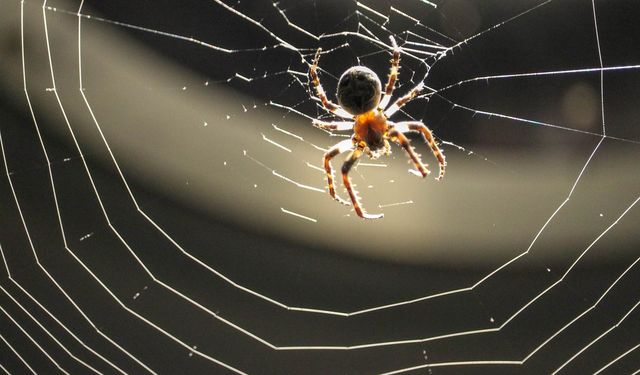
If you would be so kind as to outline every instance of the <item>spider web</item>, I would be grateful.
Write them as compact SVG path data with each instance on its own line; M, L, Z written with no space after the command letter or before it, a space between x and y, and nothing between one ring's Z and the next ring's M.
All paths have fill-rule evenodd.
M8 43L2 64L7 118L0 128L3 168L0 243L4 268L0 289L2 368L6 373L214 373L639 373L640 367L638 276L639 135L634 114L638 71L636 11L631 2L581 1L434 1L352 2L298 1L224 2L215 0L180 4L159 2L18 2L3 17ZM351 174L368 212L385 212L384 220L361 222L350 209L328 199L321 162L323 152L350 134L326 132L311 126L312 119L331 120L309 89L308 63L321 45L320 77L331 98L340 73L357 63L372 68L384 80L389 68L390 34L396 38L403 51L395 98L423 82L424 92L391 119L423 121L435 132L447 157L448 169L443 182L414 177L401 149L394 147L392 157L360 161ZM411 140L433 171L438 165L418 137Z

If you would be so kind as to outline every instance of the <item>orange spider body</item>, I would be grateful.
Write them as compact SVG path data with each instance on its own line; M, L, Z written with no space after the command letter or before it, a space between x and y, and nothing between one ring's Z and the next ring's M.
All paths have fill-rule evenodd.
M338 105L328 99L319 79L317 71L321 48L317 50L309 71L311 84L315 89L317 98L325 109L336 116L341 117L348 121L336 121L328 122L314 119L314 125L325 130L336 131L354 131L351 139L340 142L328 150L323 157L329 193L332 198L345 205L353 205L355 212L360 218L375 219L383 217L383 214L368 214L362 208L357 194L350 181L348 173L363 153L372 158L390 154L390 141L397 143L403 148L419 173L425 178L430 172L413 149L404 133L414 132L420 133L438 161L440 169L437 180L441 180L444 175L446 163L444 155L438 146L430 130L422 122L414 121L392 122L387 119L407 103L417 97L423 88L422 81L408 93L396 100L392 105L388 106L397 78L400 65L400 49L397 45L394 38L390 37L393 48L390 73L384 89L377 75L365 66L354 66L345 71L339 79L337 93ZM334 172L330 162L332 158L346 151L350 152L341 169L343 184L349 195L350 201L341 198L336 193L334 182Z
M383 148L388 144L385 141L389 128L386 116L382 110L378 109L375 109L363 114L355 116L355 120L353 128L354 132L354 141L358 143L365 142L367 147L372 151L376 151Z

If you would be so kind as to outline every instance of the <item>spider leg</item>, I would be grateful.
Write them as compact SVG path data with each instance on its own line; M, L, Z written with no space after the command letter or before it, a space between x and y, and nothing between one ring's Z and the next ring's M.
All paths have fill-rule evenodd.
M330 163L331 159L339 154L349 150L353 150L354 147L353 142L351 139L342 141L335 145L325 153L324 158L324 166L328 182L329 193L332 198L341 203L345 205L350 205L349 202L336 195L334 183L334 173Z
M432 133L427 126L420 122L402 122L395 124L394 129L398 131L403 133L410 132L416 132L421 133L424 138L425 142L429 145L434 155L439 163L439 174L436 180L441 180L445 173L446 162L445 157L443 153L439 148L433 137Z
M385 116L388 118L390 117L406 104L412 100L423 90L424 86L423 82L421 82L413 88L410 92L405 95L401 97L393 104L387 108L384 112Z
M384 109L388 104L392 96L395 87L395 83L399 74L400 64L400 55L401 51L396 42L393 36L389 36L393 47L392 57L390 61L391 64L390 71L383 95L378 107Z
M382 218L385 214L369 214L364 211L361 206L359 200L357 193L353 188L348 174L350 170L357 160L361 157L363 153L363 148L361 144L357 148L352 151L342 166L341 172L342 170L343 183L349 194L355 210L358 216L364 219L375 219Z
M311 83L315 89L317 97L320 101L325 109L333 114L346 119L351 119L354 117L341 107L333 102L327 98L326 94L320 82L319 77L317 73L318 64L322 48L318 48L312 63L310 66L309 72L311 79Z
M422 162L419 157L415 152L413 148L410 144L409 139L398 129L394 127L389 131L388 136L403 147L409 157L412 161L414 165L418 170L421 173L422 177L426 177L430 172Z
M327 122L319 120L313 120L313 126L317 127L321 129L328 130L341 131L352 130L354 125L354 121L339 121Z

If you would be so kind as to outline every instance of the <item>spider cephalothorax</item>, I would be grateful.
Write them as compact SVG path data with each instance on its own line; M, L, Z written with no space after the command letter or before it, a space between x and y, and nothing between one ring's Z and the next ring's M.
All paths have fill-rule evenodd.
M340 142L324 154L324 167L327 176L329 192L332 198L346 205L352 204L358 216L368 219L382 218L383 214L367 214L362 208L348 176L349 171L358 159L365 153L372 158L390 152L389 139L402 146L417 169L425 177L430 173L413 149L404 133L411 132L421 133L439 163L439 176L435 179L440 180L444 175L446 163L444 155L436 143L430 130L421 122L411 121L393 123L387 119L420 93L423 87L422 82L389 106L400 66L400 49L392 36L391 39L393 49L390 72L383 92L380 80L372 70L363 66L354 66L345 71L340 78L336 95L338 100L338 105L328 99L320 83L317 71L321 48L317 51L310 69L311 84L315 87L316 94L325 109L335 115L350 120L344 121L325 122L318 120L314 121L315 125L324 129L340 131L345 130L353 130L351 139ZM345 200L336 195L334 184L334 173L329 160L345 151L351 151L341 169L344 186L349 194L351 202Z

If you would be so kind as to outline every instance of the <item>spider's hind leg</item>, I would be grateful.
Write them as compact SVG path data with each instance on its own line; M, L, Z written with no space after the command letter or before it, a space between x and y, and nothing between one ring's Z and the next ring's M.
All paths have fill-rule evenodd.
M353 116L337 104L328 99L326 94L322 86L317 72L320 55L322 50L318 48L312 63L309 67L309 74L311 78L311 84L315 89L317 98L321 103L324 108L335 115L347 119L352 119Z
M399 74L400 64L400 55L401 51L396 42L393 36L390 36L390 40L392 44L393 49L392 53L392 57L390 61L391 65L390 70L384 92L381 100L379 104L379 108L384 109L388 104L390 100L393 93L395 87L395 83L397 79Z
M384 112L385 116L388 118L390 117L403 107L406 104L417 97L424 88L424 84L425 83L421 82L413 88L410 92L405 95L401 97L393 104L387 108Z

